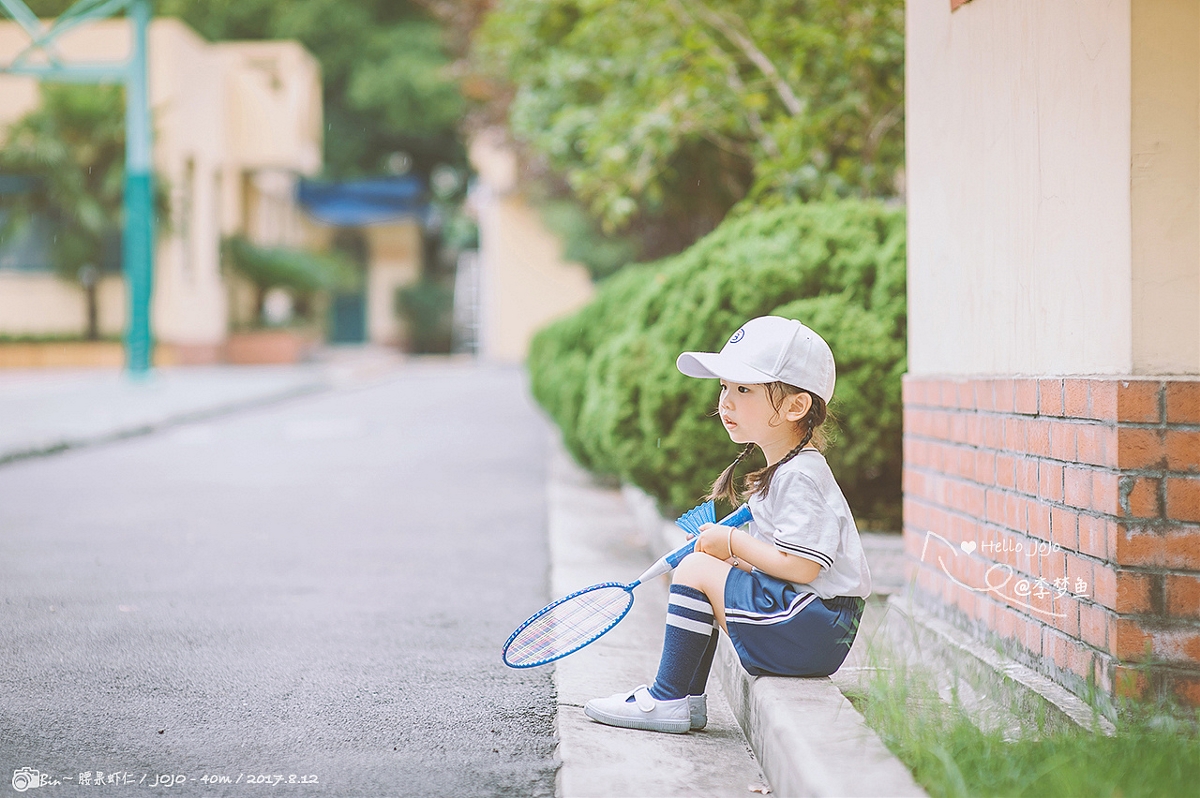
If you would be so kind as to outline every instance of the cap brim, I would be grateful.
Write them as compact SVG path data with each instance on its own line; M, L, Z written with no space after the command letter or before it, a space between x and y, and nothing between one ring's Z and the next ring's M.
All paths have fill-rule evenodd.
M677 359L677 367L683 375L699 378L714 378L742 384L761 384L773 382L778 379L721 353L684 352Z

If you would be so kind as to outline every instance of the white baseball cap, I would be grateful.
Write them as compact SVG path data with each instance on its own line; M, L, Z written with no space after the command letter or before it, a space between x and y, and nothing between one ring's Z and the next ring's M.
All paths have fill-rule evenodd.
M763 316L751 320L733 334L719 353L699 352L685 352L677 358L677 367L684 375L700 378L717 378L740 384L761 384L779 381L811 392L819 396L828 404L834 392L835 380L835 364L831 349L819 335L798 321L776 316Z

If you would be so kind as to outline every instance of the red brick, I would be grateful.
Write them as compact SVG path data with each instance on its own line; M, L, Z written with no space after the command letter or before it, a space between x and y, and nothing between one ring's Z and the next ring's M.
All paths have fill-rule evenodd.
M1011 452L1024 454L1027 450L1027 419L1010 417L1004 420L1004 448Z
M1168 684L1171 693L1179 702L1192 707L1200 707L1200 676L1183 672L1172 672L1166 675L1165 680Z
M1028 509L1028 533L1033 537L1043 541L1051 541L1051 511L1049 506L1040 502L1031 502Z
M950 419L951 425L950 440L956 443L967 443L966 421L968 415L964 413L954 413Z
M1105 518L1086 514L1079 516L1078 527L1079 552L1107 561L1110 553L1109 538L1115 535L1115 523Z
M930 421L930 435L943 441L949 439L950 425L950 417L949 413L943 410L938 410L933 412Z
M1195 424L1200 424L1200 381L1175 381L1166 383L1166 418L1168 423Z
M1111 653L1120 660L1130 662L1145 661L1148 649L1152 651L1153 642L1151 636L1134 620L1118 617L1114 621L1112 630Z
M1015 636L1016 630L1016 620L1017 612L1007 607L998 611L997 618L996 632L1003 638L1011 638Z
M1019 379L1013 381L1014 391L1014 411L1019 414L1030 415L1036 415L1038 411L1038 381L1030 379Z
M1080 635L1084 642L1102 650L1108 650L1108 633L1111 617L1104 608L1090 603L1081 603L1079 609Z
M1078 637L1080 633L1080 618L1079 611L1080 601L1068 592L1059 599L1057 589L1055 589L1054 612L1049 619L1055 628L1072 637Z
M1060 548L1050 548L1050 550L1038 557L1034 564L1037 568L1039 576L1052 584L1057 579L1061 579L1067 576L1067 552ZM1066 589L1070 590L1072 586L1068 584Z
M1070 510L1059 508L1051 508L1051 540L1060 547L1078 551L1078 515Z
M1087 418L1089 411L1089 380L1081 379L1064 379L1064 415L1071 418Z
M995 408L993 381L987 380L978 380L974 382L975 406L978 411L992 412Z
M1119 481L1119 507L1122 515L1135 518L1153 518L1160 517L1162 509L1160 501L1160 480L1146 477L1122 476Z
M1085 510L1091 508L1092 488L1092 469L1073 466L1066 466L1064 470L1064 503L1072 507Z
M1016 486L1019 491L1030 496L1036 496L1038 491L1038 461L1030 457L1022 457L1016 460Z
M1047 501L1059 502L1063 501L1063 478L1064 470L1062 465L1042 460L1039 464L1039 484L1038 495Z
M1004 428L1002 416L985 416L982 421L983 427L983 445L992 449L1002 449L1004 441Z
M996 485L1002 488L1011 489L1016 488L1016 460L1013 456L1005 454L997 454L995 457L995 475L994 480Z
M1044 457L1049 457L1051 452L1050 441L1050 422L1040 419L1030 419L1026 425L1027 434L1026 441L1026 450L1029 454Z
M1039 381L1039 414L1046 416L1063 416L1063 379L1044 379Z
M1117 417L1120 422L1149 423L1158 423L1162 421L1160 399L1162 392L1162 383L1154 380L1120 380L1117 389Z
M1096 581L1093 599L1120 614L1149 614L1153 607L1151 592L1154 583L1148 574L1109 567L1095 567L1094 576Z
M1114 667L1113 682L1114 696L1139 700L1147 698L1150 693L1150 682L1144 670L1118 665Z
M1012 413L1014 410L1014 382L1009 379L999 379L993 381L994 403L994 409L999 412L1006 413Z
M1165 574L1165 603L1167 614L1174 617L1195 619L1200 618L1200 576L1185 574Z
M1052 422L1050 432L1051 454L1054 459L1070 462L1076 461L1077 457L1076 432L1076 425L1071 422Z
M1091 560L1071 552L1065 552L1066 562L1066 572L1069 582L1068 586L1071 591L1082 596L1093 597L1095 588L1094 579L1094 566Z
M1043 648L1044 656L1049 659L1061 670L1067 670L1067 647L1072 644L1063 633L1046 626L1043 630ZM1055 619L1056 624L1061 619Z
M1163 567L1193 570L1200 570L1200 527L1177 526L1167 529L1162 536L1161 563Z
M983 446L983 435L981 418L978 414L972 413L966 416L967 443L971 446L978 447Z
M1093 672L1093 666L1094 660L1092 650L1085 645L1074 645L1068 651L1068 669L1082 679L1087 679Z
M996 455L993 451L985 449L980 449L975 451L974 458L974 477L975 481L985 484L992 484L995 479Z
M1161 468L1165 465L1166 453L1162 430L1126 427L1120 427L1117 433L1117 466L1123 470L1129 470Z
M906 375L902 380L902 405L907 406L918 404L918 384L916 380L911 379Z
M1166 482L1166 517L1171 520L1192 521L1200 521L1200 478L1178 477L1167 477Z
M1039 657L1043 654L1041 645L1043 624L1038 621L1027 619L1023 619L1021 626L1021 641L1026 650Z
M1112 379L1097 379L1091 381L1089 386L1090 408L1090 416L1095 419L1114 423L1117 419L1117 381Z
M1077 429L1077 459L1081 462L1098 466L1104 466L1115 465L1116 445L1117 430L1115 426L1091 423L1082 425Z
M1097 470L1092 472L1092 494L1091 505L1092 509L1105 514L1114 515L1118 513L1118 494L1119 478L1117 473Z
M966 382L954 383L955 395L954 406L962 410L974 410L974 385L971 384L971 379Z
M1166 433L1166 446L1167 468L1172 471L1195 471L1200 470L1200 431L1191 431L1168 429Z

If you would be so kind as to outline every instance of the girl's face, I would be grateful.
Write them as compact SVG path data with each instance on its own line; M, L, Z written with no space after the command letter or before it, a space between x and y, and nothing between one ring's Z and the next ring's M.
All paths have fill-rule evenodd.
M740 444L755 443L767 453L782 446L784 453L798 444L802 436L797 423L807 412L812 399L804 393L786 396L778 410L772 404L766 385L758 384L742 384L721 380L718 408L721 419L732 441Z

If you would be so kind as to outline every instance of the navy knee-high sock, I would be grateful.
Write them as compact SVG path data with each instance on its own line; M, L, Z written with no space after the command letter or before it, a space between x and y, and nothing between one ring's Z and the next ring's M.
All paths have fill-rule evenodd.
M714 618L711 604L703 592L690 586L673 584L670 589L670 595L662 655L657 676L649 694L658 700L679 699L687 696L698 667L704 657L714 629Z
M706 685L714 659L719 637L719 629L714 627L706 648L692 680L688 691L688 695L701 695L705 693Z

